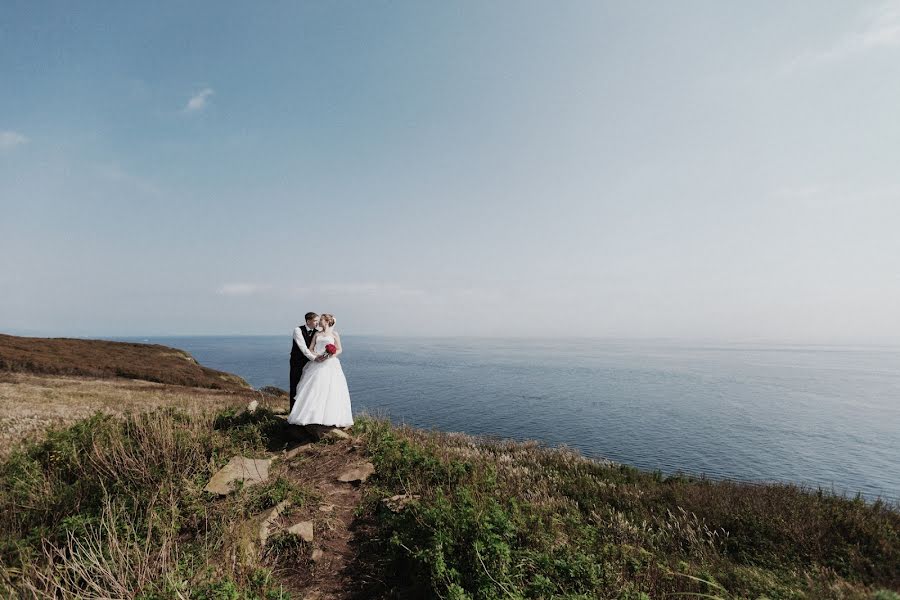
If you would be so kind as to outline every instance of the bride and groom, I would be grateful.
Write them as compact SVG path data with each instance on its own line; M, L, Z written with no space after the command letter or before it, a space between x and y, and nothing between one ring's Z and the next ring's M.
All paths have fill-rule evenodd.
M287 421L292 424L303 425L316 424L340 427L353 426L349 389L338 357L342 352L340 336L334 329L335 320L333 315L310 312L305 315L305 324L294 328L290 365L290 410Z

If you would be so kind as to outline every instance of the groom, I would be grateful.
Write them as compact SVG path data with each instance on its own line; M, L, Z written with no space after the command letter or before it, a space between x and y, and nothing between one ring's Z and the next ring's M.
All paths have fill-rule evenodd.
M305 316L305 325L300 325L295 328L293 332L293 341L290 359L290 371L289 410L293 409L297 387L301 378L303 369L309 360L302 351L302 348L308 348L316 331L319 319L319 315L313 312L308 312Z

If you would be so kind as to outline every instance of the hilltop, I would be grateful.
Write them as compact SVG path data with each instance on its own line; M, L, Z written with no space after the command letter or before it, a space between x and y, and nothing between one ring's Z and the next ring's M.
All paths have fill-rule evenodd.
M64 338L44 338L20 337L0 334L0 371L48 375L65 375L95 378L127 378L165 384L223 390L245 391L251 389L248 383L238 376L202 366L187 352L162 345Z
M190 354L182 350L154 344L142 344L80 339L19 337L0 334L0 457L10 451L13 442L37 436L48 427L69 424L98 412L119 415L170 406L192 413L245 404L259 395L241 377L201 366Z
M0 513L10 517L0 521L0 597L125 598L136 600L259 600L371 598L435 598L493 600L502 598L651 600L683 596L719 599L900 600L900 511L896 505L785 485L756 485L664 475L585 457L568 449L404 427L361 415L349 432L295 427L285 422L286 395L137 381L133 379L30 374L0 372L0 398L11 412L42 406L50 397L57 417L0 456ZM159 373L178 350L85 342L109 353L103 365L126 364L132 351L144 353L146 372ZM99 411L70 417L66 407Z

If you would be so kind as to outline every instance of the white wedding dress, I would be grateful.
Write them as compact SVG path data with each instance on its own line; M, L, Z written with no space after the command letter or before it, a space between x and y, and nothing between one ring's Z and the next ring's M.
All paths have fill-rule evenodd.
M334 343L334 337L318 335L314 350L303 349L310 361L304 368L296 392L296 398L294 406L287 419L288 423L299 425L316 424L346 427L353 426L349 389L338 357L332 357L318 363L313 358L325 352L325 346Z

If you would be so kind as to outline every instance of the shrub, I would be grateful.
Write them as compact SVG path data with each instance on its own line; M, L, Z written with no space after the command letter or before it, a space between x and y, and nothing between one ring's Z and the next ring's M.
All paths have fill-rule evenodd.
M245 511L265 507L287 498L302 503L305 494L280 477L257 488L251 487L224 501L209 505L201 489L210 476L239 448L262 453L269 440L252 435L236 438L214 429L212 415L188 415L172 409L165 409L118 418L99 413L65 428L50 430L44 440L24 444L0 464L0 512L9 518L0 519L0 581L26 595L77 598L89 589L95 597L171 598L187 578L199 583L217 578L216 574L197 575L221 548L231 520L244 516ZM239 598L284 598L270 579L236 566L230 569L230 579L207 586L210 591L236 584ZM266 432L267 415L261 414L248 427Z
M873 587L900 588L900 510L881 502L870 503L786 485L754 485L641 472L633 468L585 459L571 451L393 427L383 420L359 419L355 428L362 436L376 466L373 494L365 506L377 524L388 574L410 570L418 584L413 593L443 597L492 598L548 598L552 597L657 598L678 594L723 598L870 599ZM393 494L411 494L419 498L395 513L376 500ZM396 591L405 589L400 579L389 582Z

